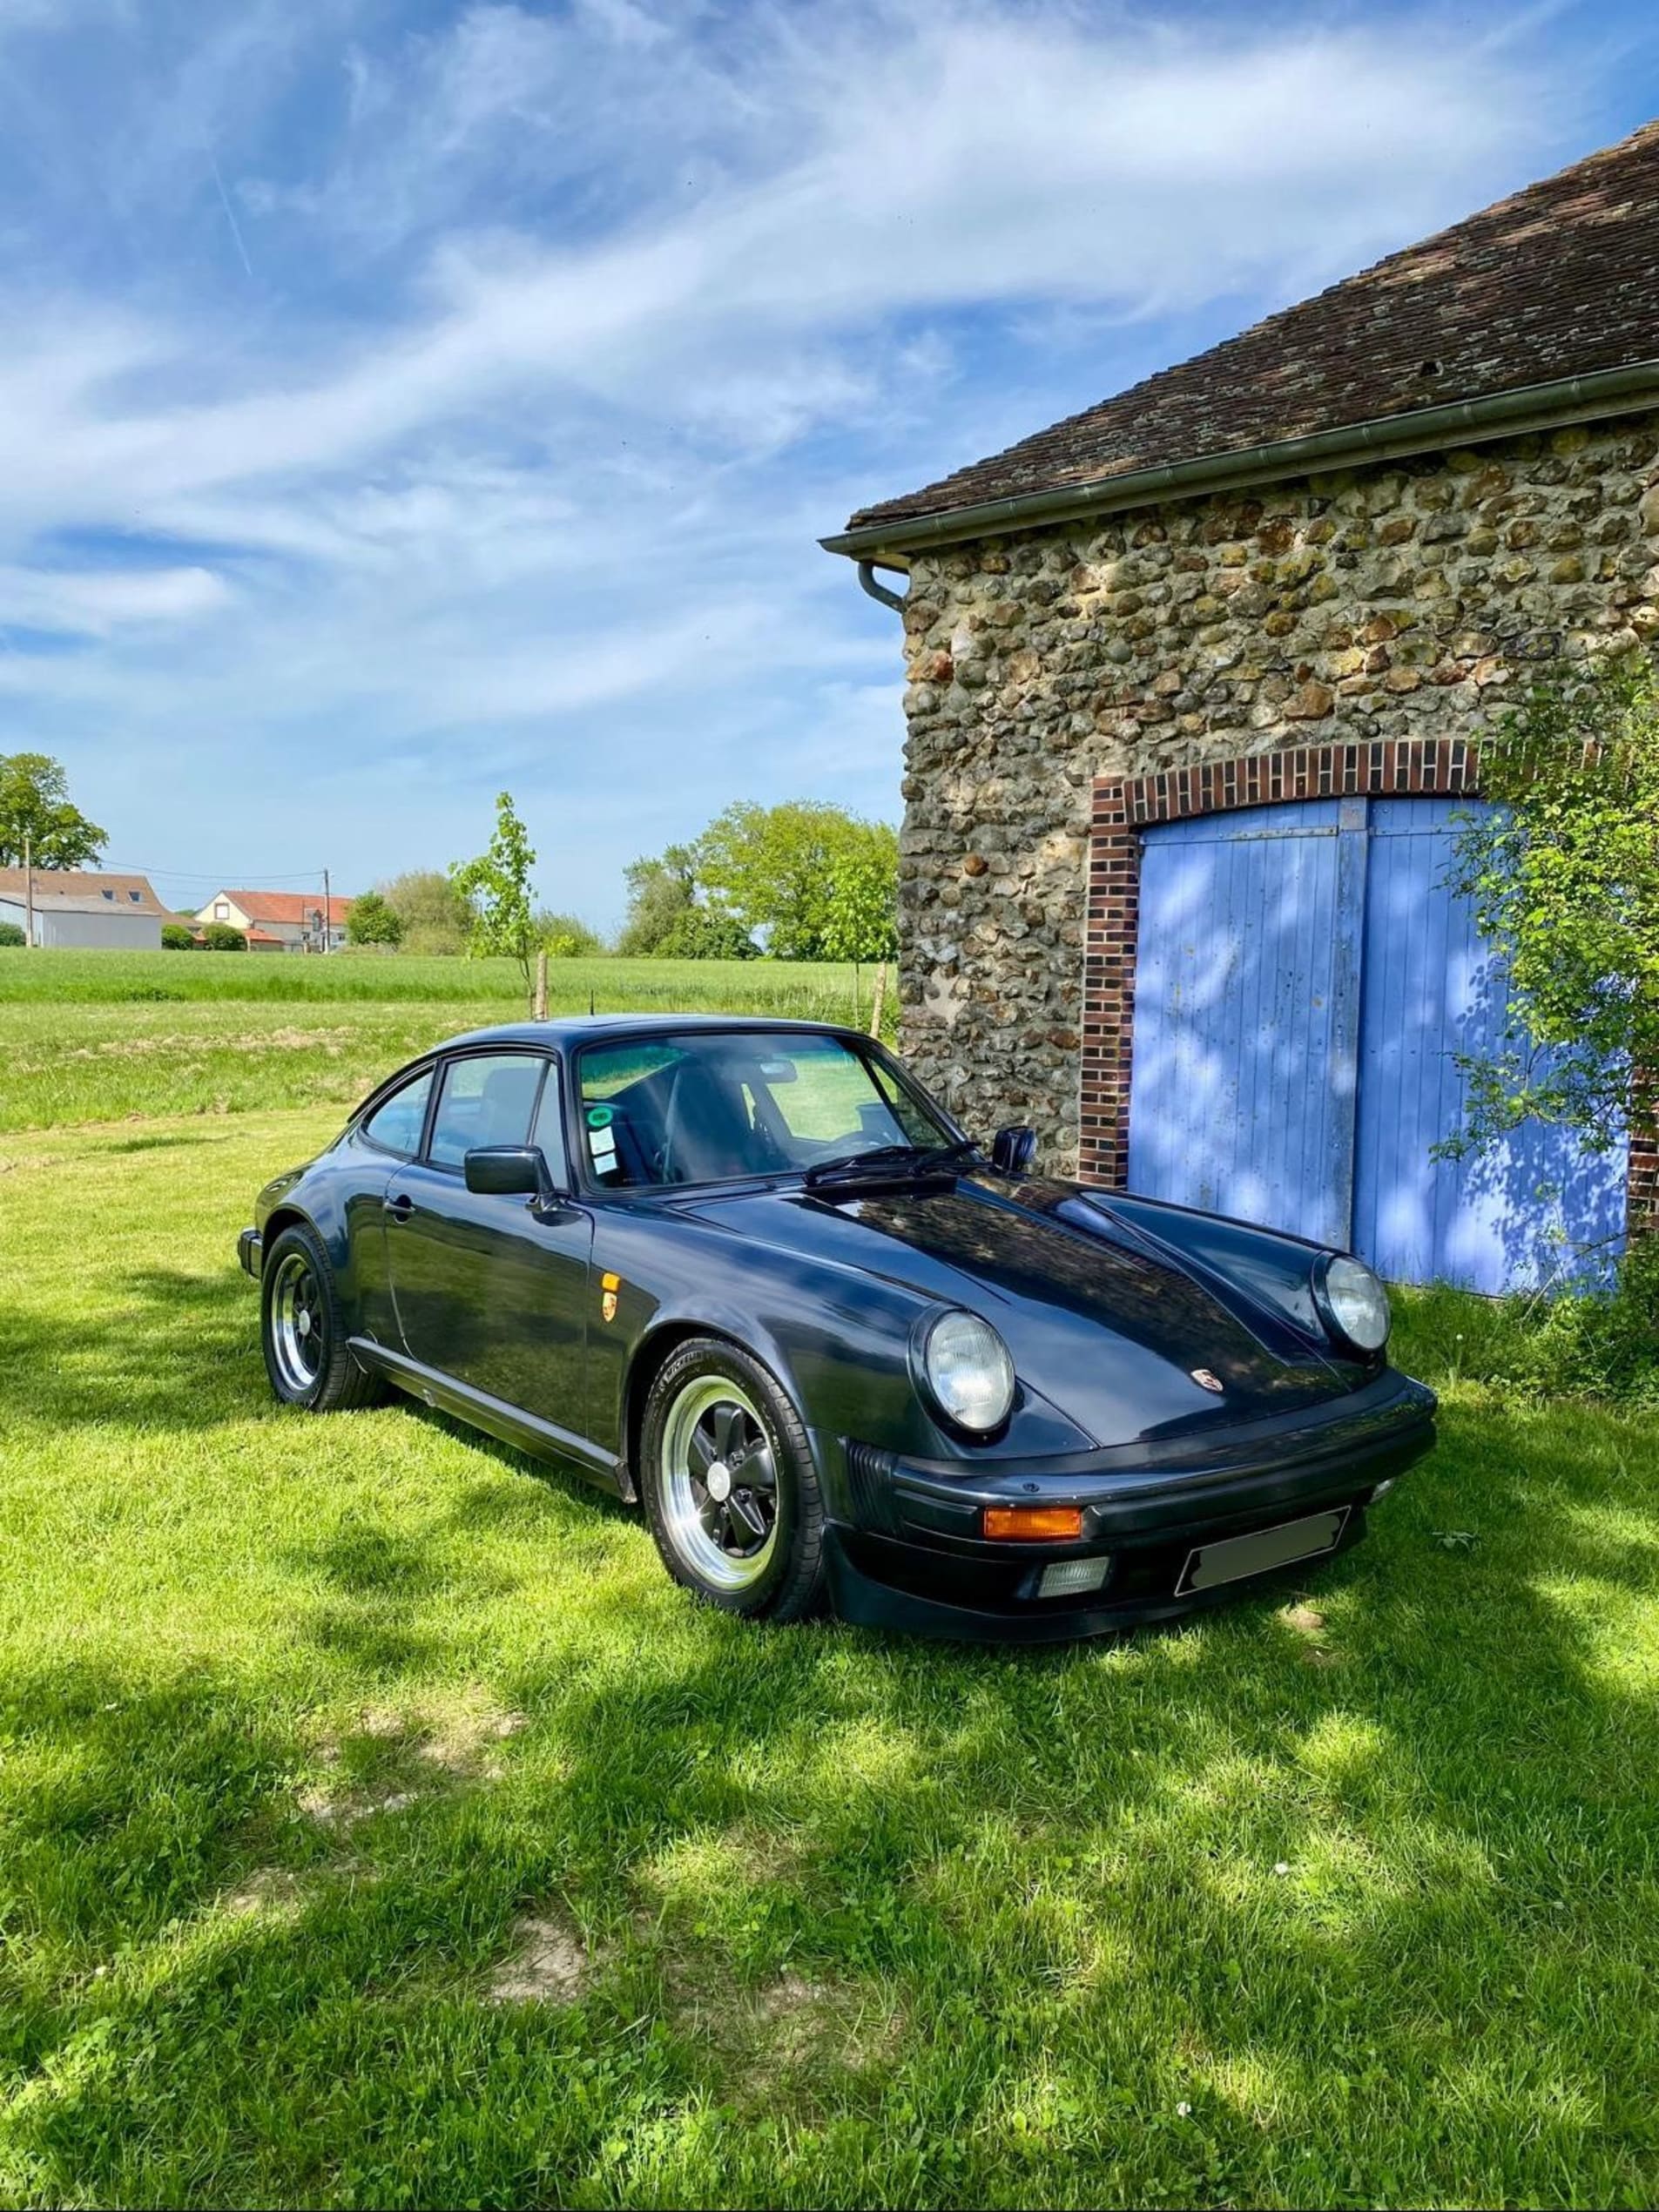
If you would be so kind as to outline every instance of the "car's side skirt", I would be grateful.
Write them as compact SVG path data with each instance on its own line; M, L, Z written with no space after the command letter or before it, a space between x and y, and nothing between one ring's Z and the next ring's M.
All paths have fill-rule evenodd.
M348 1346L360 1363L409 1394L519 1448L570 1467L588 1480L614 1494L624 1494L619 1460L588 1440L370 1339L353 1336Z

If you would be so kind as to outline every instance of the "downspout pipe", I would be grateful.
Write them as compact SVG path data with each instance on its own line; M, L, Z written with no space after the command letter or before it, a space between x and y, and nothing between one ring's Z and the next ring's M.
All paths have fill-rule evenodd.
M862 590L869 597L902 616L906 604L905 596L890 590L877 580L874 572L877 566L886 569L891 573L908 576L908 571L892 563L866 558L859 560L857 566L858 581Z
M1659 358L1279 440L1244 450L1228 451L909 518L870 523L819 540L825 550L859 560L863 588L885 600L893 597L864 578L871 565L896 568L894 555L934 545L1026 529L1178 498L1242 489L1298 475L1388 461L1452 446L1591 421L1659 403Z

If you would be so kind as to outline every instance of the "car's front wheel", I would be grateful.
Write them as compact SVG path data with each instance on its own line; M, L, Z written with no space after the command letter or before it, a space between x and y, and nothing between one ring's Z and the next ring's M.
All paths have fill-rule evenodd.
M380 1379L360 1366L348 1347L333 1275L320 1242L310 1228L294 1224L273 1241L262 1270L262 1348L273 1390L282 1401L319 1413L376 1404L384 1393Z
M792 1406L767 1368L737 1346L716 1339L690 1340L672 1352L652 1386L643 1422L640 1487L649 1522L664 1562L675 1580L712 1605L746 1616L793 1622L814 1609L824 1580L824 1511L806 1436Z

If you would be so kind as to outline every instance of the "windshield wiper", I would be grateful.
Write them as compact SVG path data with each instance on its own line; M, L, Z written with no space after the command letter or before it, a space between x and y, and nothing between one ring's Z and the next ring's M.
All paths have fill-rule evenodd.
M976 1153L979 1148L972 1138L924 1147L905 1143L890 1144L819 1162L805 1170L804 1181L809 1190L827 1184L856 1179L868 1173L891 1177L896 1168L907 1175L926 1175Z

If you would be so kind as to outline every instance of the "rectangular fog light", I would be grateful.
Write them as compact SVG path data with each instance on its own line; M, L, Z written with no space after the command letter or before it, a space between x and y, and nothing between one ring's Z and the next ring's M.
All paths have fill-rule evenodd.
M1101 1556L1056 1562L1045 1568L1040 1580L1038 1595L1043 1598L1092 1592L1101 1588L1107 1577L1111 1563L1110 1555Z

